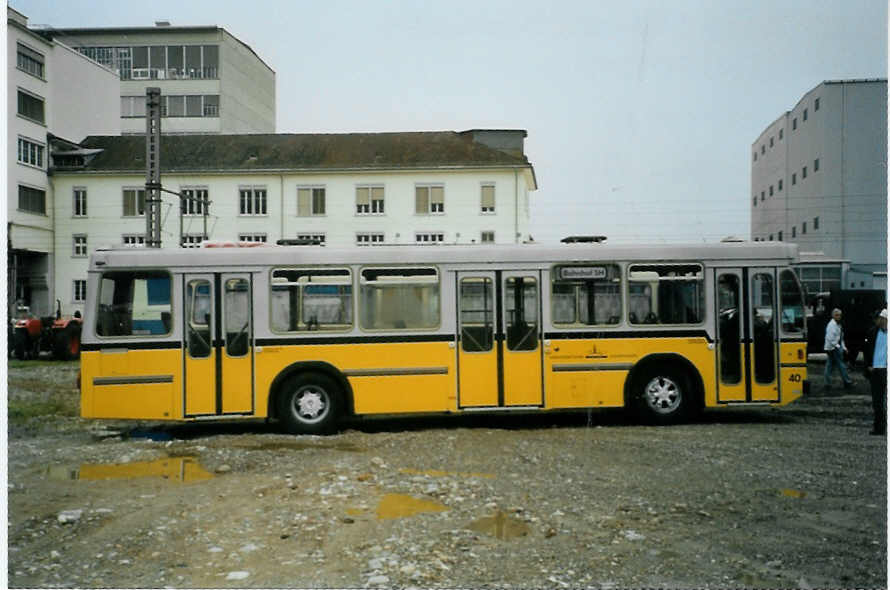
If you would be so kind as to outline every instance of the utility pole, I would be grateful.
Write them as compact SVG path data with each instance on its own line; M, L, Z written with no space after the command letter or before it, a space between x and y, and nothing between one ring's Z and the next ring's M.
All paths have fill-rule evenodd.
M145 195L145 212L146 222L145 243L147 248L161 248L160 230L161 222L161 186L160 163L161 100L161 92L159 87L148 87L146 91L146 172Z

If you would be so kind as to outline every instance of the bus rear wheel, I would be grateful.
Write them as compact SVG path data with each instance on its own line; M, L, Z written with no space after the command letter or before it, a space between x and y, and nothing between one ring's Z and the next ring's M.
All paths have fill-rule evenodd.
M691 412L692 400L692 393L689 379L685 372L676 369L665 363L652 366L642 372L635 378L634 391L634 400L638 416L648 423L661 425L678 423L686 419Z
M278 416L283 422L288 432L295 434L327 434L334 430L339 419L342 407L342 397L339 388L333 379L321 373L311 372L297 375L286 380L279 391L278 400Z

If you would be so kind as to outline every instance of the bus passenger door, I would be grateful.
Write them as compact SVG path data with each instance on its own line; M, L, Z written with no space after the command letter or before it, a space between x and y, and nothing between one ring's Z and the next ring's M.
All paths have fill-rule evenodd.
M235 274L226 273L221 275L220 281L222 306L222 342L218 353L221 360L221 369L218 373L222 376L221 393L221 409L218 405L218 412L224 414L246 414L253 413L253 366L252 295L251 275L244 273Z
M250 414L254 412L253 393L253 370L252 293L251 276L245 273L188 274L184 276L184 372L185 417L230 414Z
M744 402L779 402L777 342L775 270L770 268L737 268L716 270L717 342L718 403Z
M745 328L747 315L742 296L744 283L741 269L718 269L716 282L717 288L717 346L718 402L747 402L747 394L745 362L748 356L746 332Z
M184 276L184 343L184 413L186 417L216 413L216 365L213 341L215 318L212 274L190 274Z
M503 342L499 342L503 350L503 406L537 406L543 403L542 355L540 309L540 271L503 271L502 276Z
M777 316L775 270L771 268L752 268L747 270L749 277L748 282L750 287L749 310L749 317L751 340L751 353L748 367L751 375L751 401L779 401L777 340Z
M458 324L459 335L458 340L459 407L481 407L498 405L498 353L495 341L496 323L495 272L459 272L457 278Z

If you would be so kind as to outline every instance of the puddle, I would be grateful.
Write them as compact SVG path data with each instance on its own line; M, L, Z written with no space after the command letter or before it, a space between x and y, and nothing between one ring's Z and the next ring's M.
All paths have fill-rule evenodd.
M526 523L509 516L502 511L498 511L495 515L488 517L481 518L470 523L467 528L474 531L496 537L495 538L505 540L528 535L529 529Z
M792 489L781 489L780 492L785 496L793 498L801 499L806 497L807 493L803 491Z
M495 475L490 473L462 472L451 472L439 470L419 470L408 468L404 468L399 470L400 473L412 475L426 475L432 477L442 477L455 476L463 478L486 478L490 479L495 477Z
M83 464L78 467L62 466L51 466L47 472L50 478L68 480L99 480L130 479L156 477L181 483L188 483L210 479L215 476L203 468L194 457L176 457L150 461L110 464Z
M366 449L355 445L351 443L313 443L303 442L275 441L273 442L261 443L257 445L251 445L247 444L241 445L232 445L237 448L248 450L292 450L296 451L309 450L334 450L346 452L366 452Z
M383 496L376 510L377 519L390 519L408 517L421 513L430 512L438 512L450 510L447 506L439 503L413 497L408 495L391 493Z

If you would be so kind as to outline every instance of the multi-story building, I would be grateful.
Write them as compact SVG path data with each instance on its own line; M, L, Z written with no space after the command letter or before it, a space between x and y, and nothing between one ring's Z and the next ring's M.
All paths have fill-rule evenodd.
M751 236L754 241L788 241L798 243L802 252L809 253L810 262L801 269L802 278L811 288L874 288L885 284L887 265L887 79L825 81L806 93L795 106L768 126L752 145L751 186Z
M120 104L115 106L123 134L145 134L145 96L147 87L160 87L162 96L163 133L273 133L275 129L275 72L246 44L221 27L213 26L172 26L167 22L157 22L155 27L85 28L51 28L53 36L120 74Z
M462 132L433 132L358 134L190 135L164 136L161 141L162 185L186 198L163 192L162 221L162 247L196 246L206 239L225 242L246 241L276 242L281 239L315 240L331 247L389 244L434 244L515 243L529 240L529 192L537 189L533 166L524 154L524 130L473 130ZM53 170L56 199L55 295L74 309L84 302L88 254L99 246L145 246L145 138L136 136L96 137L85 139L83 147L97 152L80 165L59 166Z
M120 134L120 120L118 116L119 80L116 73L86 57L52 36L28 28L27 17L7 6L7 147L7 189L8 307L18 302L37 314L50 314L53 302L51 279L53 273L54 231L56 221L52 187L47 172L51 163L51 152L80 153L77 143L90 133Z

